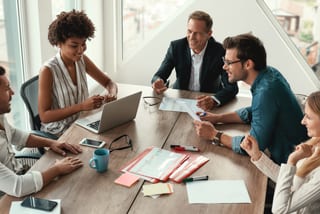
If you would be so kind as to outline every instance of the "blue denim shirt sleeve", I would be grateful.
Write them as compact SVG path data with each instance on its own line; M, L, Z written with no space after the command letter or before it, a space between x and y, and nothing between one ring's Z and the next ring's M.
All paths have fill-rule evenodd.
M243 121L248 124L250 124L252 116L252 114L251 107L245 107L247 108L242 108L236 111L236 112L241 119ZM232 150L236 152L236 153L245 154L247 153L241 149L240 144L244 138L244 136L236 136L232 138Z
M277 87L271 88L267 90L262 85L260 89L256 91L252 101L252 106L238 110L237 113L242 120L247 123L251 121L250 135L256 139L259 144L259 149L263 151L268 147L271 141L274 136L274 127L276 123L278 111L278 107L276 101L272 95L276 94ZM232 149L238 153L245 154L245 152L240 148L240 144L244 137L233 137L232 142Z

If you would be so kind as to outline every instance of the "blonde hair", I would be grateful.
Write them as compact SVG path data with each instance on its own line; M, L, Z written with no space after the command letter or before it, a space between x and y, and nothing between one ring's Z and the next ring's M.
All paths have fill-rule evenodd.
M308 97L307 96L306 103L310 108L313 112L315 112L320 118L320 91L318 91L311 93Z

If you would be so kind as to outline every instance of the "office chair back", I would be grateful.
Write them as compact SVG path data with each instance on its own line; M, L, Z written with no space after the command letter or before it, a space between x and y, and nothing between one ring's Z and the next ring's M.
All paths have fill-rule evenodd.
M29 113L31 130L32 129L33 130L32 134L56 140L58 139L58 137L52 134L40 131L41 127L41 122L38 111L38 85L39 77L38 75L34 77L23 83L20 90L20 94L26 106Z
M26 106L29 113L31 129L34 130L40 130L41 126L41 123L38 111L38 83L39 77L38 75L34 77L23 83L20 90L20 94Z

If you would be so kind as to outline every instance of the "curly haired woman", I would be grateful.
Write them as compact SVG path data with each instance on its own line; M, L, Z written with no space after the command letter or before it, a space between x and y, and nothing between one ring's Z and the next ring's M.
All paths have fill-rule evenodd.
M65 130L78 118L81 111L87 111L99 108L104 102L108 102L116 99L117 93L117 85L92 62L84 53L87 47L86 42L94 37L95 26L83 11L71 10L73 11L60 13L54 21L50 25L48 31L48 39L51 45L58 47L59 51L54 57L47 61L41 69L39 77L39 113L42 124L41 130L58 136L62 135ZM86 73L90 76L106 89L106 96L96 95L89 97Z

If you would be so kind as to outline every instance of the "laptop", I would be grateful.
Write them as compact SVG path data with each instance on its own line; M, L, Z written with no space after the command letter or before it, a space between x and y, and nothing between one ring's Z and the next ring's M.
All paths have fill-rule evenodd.
M103 105L102 110L92 115L86 117L80 118L75 121L76 124L85 128L93 132L98 134L108 130L117 126L133 120L136 116L137 111L141 97L142 91L138 92L130 95L116 100Z

